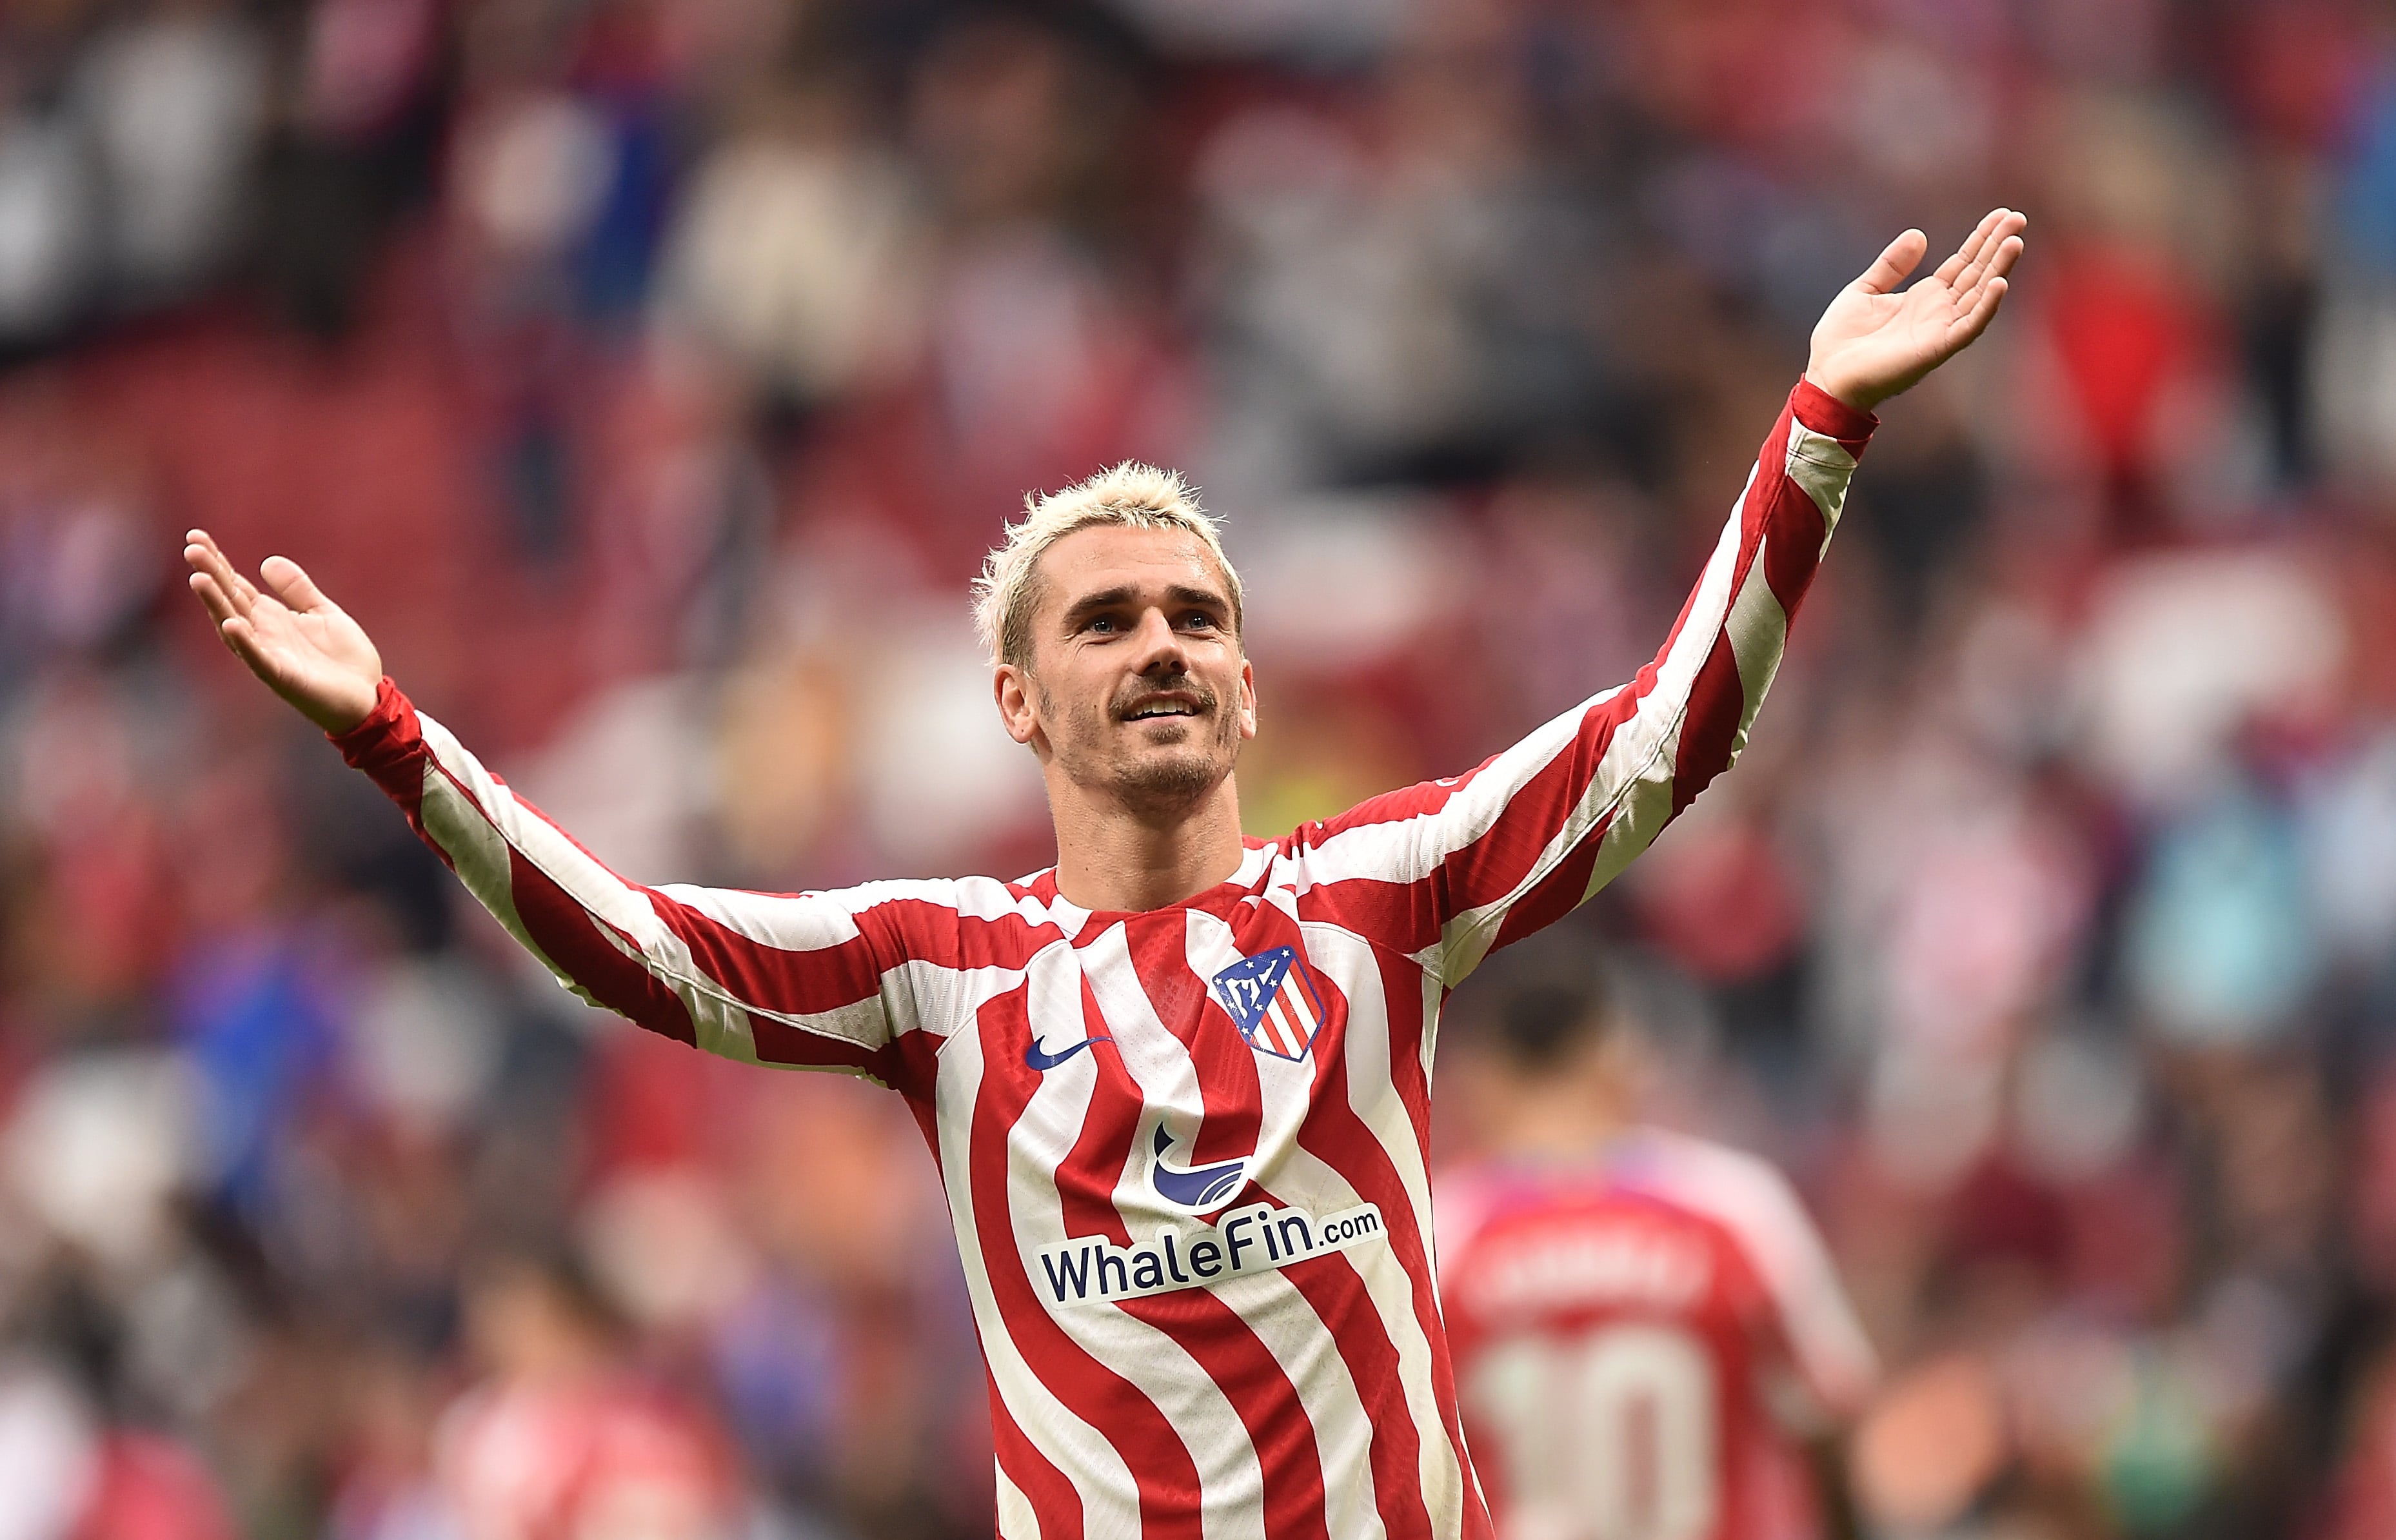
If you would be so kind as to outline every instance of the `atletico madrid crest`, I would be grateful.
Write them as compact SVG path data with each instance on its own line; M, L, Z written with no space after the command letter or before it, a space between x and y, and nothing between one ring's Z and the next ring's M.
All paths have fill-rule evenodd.
M1254 1051L1294 1061L1305 1058L1325 1016L1323 1002L1310 974L1293 948L1285 946L1245 958L1217 974L1212 980L1212 989Z

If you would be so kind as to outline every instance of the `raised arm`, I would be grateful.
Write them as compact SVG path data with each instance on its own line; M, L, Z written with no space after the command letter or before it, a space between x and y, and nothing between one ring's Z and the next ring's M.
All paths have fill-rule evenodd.
M893 884L845 893L772 895L687 887L646 888L618 876L513 791L383 677L379 654L364 631L286 557L268 558L256 585L241 576L205 531L191 531L185 550L193 588L206 605L228 646L273 690L327 733L351 764L368 774L399 805L413 828L512 936L576 993L663 1034L740 1060L859 1073L891 1084L904 1082L920 1016L906 961L910 931L932 936L955 915L929 884Z
M1658 655L1631 683L1589 699L1468 774L1377 797L1318 829L1303 831L1315 910L1416 955L1442 984L1453 987L1492 949L1552 921L1616 876L1739 751L1781 658L1788 627L1843 511L1847 484L1875 423L1870 407L1911 385L1979 336L1998 310L2022 245L2023 215L1999 208L1932 275L1898 291L1927 246L1920 231L1907 231L1833 300L1815 330L1808 368L1765 442L1712 555Z

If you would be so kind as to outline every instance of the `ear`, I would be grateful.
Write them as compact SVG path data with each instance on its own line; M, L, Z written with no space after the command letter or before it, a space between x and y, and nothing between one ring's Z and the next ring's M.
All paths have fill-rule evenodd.
M1032 745L1040 729L1035 701L1036 696L1024 670L1014 665L1001 663L993 670L993 696L1004 726L1011 738L1019 744Z
M1243 656L1240 684L1240 712L1241 735L1244 740L1253 740L1258 735L1258 712L1253 665Z

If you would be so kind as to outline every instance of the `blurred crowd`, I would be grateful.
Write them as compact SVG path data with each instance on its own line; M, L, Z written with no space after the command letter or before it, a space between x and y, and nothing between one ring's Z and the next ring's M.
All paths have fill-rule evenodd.
M1190 471L1245 571L1265 730L1240 769L1251 831L1268 835L1392 785L1458 770L1644 661L1668 627L1832 293L1907 223L1944 250L1996 202L2030 210L2033 251L1984 343L1889 410L1741 766L1573 924L1631 970L1664 1065L1656 1115L1780 1160L1817 1209L1892 1374L1854 1445L1863 1510L1884 1537L2383 1537L2396 1532L2396 9L2372 0L8 0L0 8L0 1540L542 1540L602 1536L940 1540L991 1529L982 1380L929 1158L898 1101L849 1081L738 1069L596 1018L512 950L378 797L223 655L177 579L180 531L205 524L244 562L286 551L365 622L409 692L600 854L634 877L780 888L1047 864L1051 845L1033 765L995 729L964 586L1020 496L1135 455ZM1452 1055L1508 986L1498 963L1452 1006ZM1469 1160L1478 1134L1449 1109L1441 1158Z

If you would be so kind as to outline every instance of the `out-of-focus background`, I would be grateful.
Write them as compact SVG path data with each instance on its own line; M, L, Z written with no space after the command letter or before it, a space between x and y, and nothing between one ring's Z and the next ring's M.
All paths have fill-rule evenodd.
M1667 1063L1661 1114L1783 1161L1816 1205L1894 1378L1859 1440L1875 1524L1903 1536L2386 1536L2396 1530L2396 12L2353 0L7 0L0 35L0 1538L518 1537L686 1534L943 1540L991 1527L981 1378L929 1162L897 1100L851 1082L738 1069L594 1018L513 954L377 796L225 657L180 585L179 532L206 524L244 561L288 551L363 619L414 697L631 875L777 888L1047 863L1037 777L996 728L964 615L965 582L1021 494L1138 455L1200 479L1246 573L1265 726L1240 776L1257 833L1470 763L1641 663L1671 620L1835 288L1909 222L1945 252L1995 202L2029 209L2034 247L1996 331L1887 417L1742 765L1576 923L1627 961ZM1459 1055L1502 976L1455 1002Z

